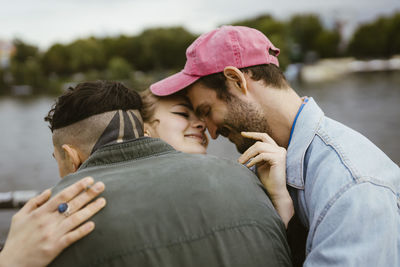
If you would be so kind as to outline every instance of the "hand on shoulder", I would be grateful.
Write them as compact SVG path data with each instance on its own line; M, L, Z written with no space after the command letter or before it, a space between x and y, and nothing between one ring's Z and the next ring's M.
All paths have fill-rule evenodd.
M104 198L100 198L90 203L89 202L99 195L106 188L102 182L95 183L92 177L86 177L60 192L50 200L51 192L50 188L44 191L44 192L28 201L21 210L13 216L9 233L4 247L0 255L0 267L7 266L20 267L24 266L37 267L46 266L59 254L68 246L90 233L95 227L94 223L90 221L86 221L104 207L106 203ZM61 203L66 203L67 210L62 213L63 209L59 212L58 208Z

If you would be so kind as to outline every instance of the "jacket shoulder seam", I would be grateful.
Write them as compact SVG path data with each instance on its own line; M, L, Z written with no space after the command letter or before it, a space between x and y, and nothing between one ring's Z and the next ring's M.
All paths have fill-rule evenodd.
M323 141L326 146L330 146L335 152L338 157L343 164L350 173L353 179L357 181L360 177L359 173L356 168L353 168L353 167L350 160L346 155L346 154L338 143L333 143L329 135L327 134L320 128L316 133L317 136Z

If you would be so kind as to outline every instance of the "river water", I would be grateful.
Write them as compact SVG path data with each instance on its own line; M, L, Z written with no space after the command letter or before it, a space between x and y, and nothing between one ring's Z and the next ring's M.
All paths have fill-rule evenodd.
M312 96L322 108L326 115L343 123L360 132L371 140L386 153L395 163L400 164L400 72L382 73L350 75L339 80L315 84L293 84L293 88L301 95ZM55 99L44 97L25 99L6 97L0 99L0 192L19 190L43 190L57 183L59 178L56 163L52 156L52 150L51 133L43 119ZM222 137L215 140L211 140L208 152L211 154L232 159L236 159L239 155L234 146ZM13 210L2 210L0 214L0 243L5 240Z

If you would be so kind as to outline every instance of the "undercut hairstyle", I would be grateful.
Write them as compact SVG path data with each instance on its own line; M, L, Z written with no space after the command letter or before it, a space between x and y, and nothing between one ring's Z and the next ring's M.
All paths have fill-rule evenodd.
M67 89L69 90L58 98L44 120L49 122L51 131L53 132L53 141L54 145L60 147L64 144L76 146L87 157L100 147L108 144L117 143L134 139L143 136L143 122L139 111L142 106L142 101L138 93L133 90L126 87L121 83L109 81L98 81L79 83L76 87Z
M247 74L251 77L250 78L256 81L263 81L266 86L281 89L286 89L290 87L283 73L280 68L273 64L263 64L242 68L239 70ZM222 100L229 101L232 96L227 89L226 82L226 78L222 72L201 77L197 82L201 83L205 86L216 91L218 97Z

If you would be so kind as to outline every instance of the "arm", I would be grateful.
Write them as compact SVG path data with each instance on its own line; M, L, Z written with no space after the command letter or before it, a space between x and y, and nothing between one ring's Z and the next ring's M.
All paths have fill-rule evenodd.
M256 143L247 150L239 157L238 161L243 164L250 160L246 167L250 167L257 164L257 171L259 179L266 189L271 200L275 208L282 219L286 227L288 224L294 213L294 209L292 200L286 187L286 149L279 147L271 137L267 133L246 132L242 132L242 136L253 139L258 140Z
M95 185L91 186L94 182L93 178L87 177L70 186L57 194L54 198L50 199L51 194L51 190L46 190L38 196L28 201L21 210L16 213L13 217L9 233L4 247L0 255L0 267L12 266L17 267L27 266L34 267L42 267L48 264L67 247L88 234L94 229L95 225L91 221L83 223L105 206L105 198L100 198L86 206L84 206L103 191L105 187L102 182L97 182ZM59 213L57 209L59 204L64 202L68 203L70 215L69 216Z

